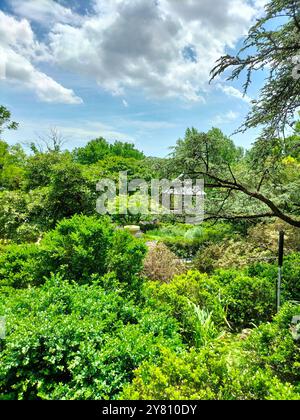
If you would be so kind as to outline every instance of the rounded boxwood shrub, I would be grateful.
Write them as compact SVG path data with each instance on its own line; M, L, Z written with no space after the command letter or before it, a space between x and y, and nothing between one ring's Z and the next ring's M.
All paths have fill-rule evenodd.
M43 283L43 270L42 255L38 246L34 244L25 244L19 245L11 244L0 249L0 286L9 286L17 288L23 288L33 284L37 285Z
M66 278L75 280L83 283L89 281L92 274L104 275L107 271L106 264L106 256L112 240L113 234L113 227L108 219L76 215L70 219L65 219L58 223L56 228L47 234L41 243L41 247L44 257L44 264L45 272L48 273L60 271Z
M0 399L108 399L116 398L124 385L132 380L134 371L145 359L153 362L160 357L160 348L164 345L175 351L182 348L177 322L168 315L152 309L150 317L148 311L137 306L131 301L120 294L121 288L115 280L115 291L104 290L99 282L89 285L72 284L58 276L52 278L39 288L6 291L5 298L0 300L0 315L6 318L6 338L0 341Z
M256 365L264 369L270 368L275 375L284 381L288 381L298 387L300 393L300 343L293 335L293 328L297 327L293 323L293 317L300 317L300 304L285 303L278 315L274 318L273 322L261 326L252 333L246 344L247 351L251 351L251 359ZM298 322L298 332L300 331Z
M270 281L268 278L250 277L246 276L243 272L239 272L234 270L222 270L214 277L223 285L222 290L222 300L225 307L226 307L227 319L235 330L254 326L270 320L275 313L276 307L276 295L275 282Z
M175 276L171 283L151 282L147 283L144 287L144 295L148 304L156 308L160 307L170 313L170 315L178 320L181 330L182 335L186 343L192 346L197 346L202 345L203 341L201 336L204 332L203 327L210 325L210 331L207 331L207 335L217 337L220 333L225 324L225 312L222 305L220 294L220 286L217 281L195 271L190 271L185 275Z
M69 219L65 219L58 223L57 227L45 235L39 245L13 245L2 248L0 255L0 284L13 286L18 288L42 284L45 277L49 277L53 273L61 273L65 279L73 280L82 284L91 282L93 276L102 276L109 272L115 272L118 279L127 284L137 282L137 275L142 269L146 248L142 241L133 237L127 232L116 230L108 218L100 218L77 215Z
M277 378L273 376L271 370L251 369L246 370L242 364L230 362L231 356L231 346L218 346L202 348L198 351L194 349L188 352L175 353L168 349L162 349L162 357L159 363L144 362L135 373L135 377L131 384L125 385L121 398L127 400L267 400L299 400L300 395L291 384L283 383ZM246 356L235 350L235 359Z
M293 253L286 256L284 260L283 272L282 293L282 297L283 301L300 301L300 253ZM276 282L278 269L277 265L274 264L258 263L254 264L247 268L247 273L251 276L264 277Z

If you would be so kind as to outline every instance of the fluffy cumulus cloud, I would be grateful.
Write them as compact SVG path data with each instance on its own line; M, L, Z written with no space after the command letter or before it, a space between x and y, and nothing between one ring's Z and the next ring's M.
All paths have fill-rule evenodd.
M0 11L0 43L1 69L2 79L10 83L14 83L31 90L35 92L40 100L48 102L75 104L81 103L81 99L76 96L72 90L65 88L35 67L31 62L43 60L48 56L45 46L36 41L35 36L28 21L24 19L18 20L13 17L6 15Z
M80 74L96 81L101 87L114 95L124 95L127 91L132 89L145 92L146 96L162 99L175 97L188 101L204 101L208 87L209 73L215 62L225 51L227 47L234 47L236 43L247 31L253 19L264 4L264 0L155 0L92 0L92 12L81 16L58 1L50 0L28 1L10 0L13 9L22 21L1 14L2 18L10 20L14 29L6 36L14 41L10 43L0 31L0 41L11 48L11 52L20 57L20 52L16 50L22 39L27 39L29 50L33 51L40 61L47 60L62 69ZM60 102L64 97L68 103L80 102L73 92L64 88L45 75L40 74L32 65L31 71L28 53L21 58L28 61L23 75L26 79L28 84L35 88L41 99L49 100L53 91L53 99ZM37 44L30 25L32 21L38 22L47 33L43 45ZM237 91L223 89L225 93L240 98ZM49 91L41 89L45 82ZM19 34L22 30L26 34L25 38Z
M74 12L70 9L53 0L10 0L10 3L15 14L23 17L29 20L40 23L40 24L50 26L58 22L62 22L68 24L80 24L82 21L82 17L78 14Z

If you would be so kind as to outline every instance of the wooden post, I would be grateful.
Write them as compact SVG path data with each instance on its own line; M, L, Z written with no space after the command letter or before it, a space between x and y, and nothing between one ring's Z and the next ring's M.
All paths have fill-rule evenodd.
M279 243L278 262L278 272L277 291L277 311L278 313L281 307L281 289L282 281L283 269L284 249L284 241L285 235L284 231L280 231L279 236Z

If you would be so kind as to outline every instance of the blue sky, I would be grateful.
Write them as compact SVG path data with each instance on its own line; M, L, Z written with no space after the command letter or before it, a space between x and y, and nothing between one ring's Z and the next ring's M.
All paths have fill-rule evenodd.
M223 79L216 80L212 85L208 84L210 69L217 58L222 54L236 51L243 37L253 21L262 11L265 0L216 0L212 9L210 0L107 0L69 1L39 0L0 0L0 52L5 64L5 76L0 81L0 102L11 110L14 119L20 123L19 131L5 133L5 140L12 144L18 142L24 143L34 141L47 134L51 127L57 127L66 140L66 146L71 149L83 145L90 139L102 136L111 141L116 139L133 142L148 155L165 156L178 138L183 137L186 128L193 126L204 131L216 125L229 135L240 125L249 109L250 98L255 98L263 82L263 74L256 75L247 98L241 97L242 81L228 83ZM232 137L238 145L249 147L255 139L256 131Z

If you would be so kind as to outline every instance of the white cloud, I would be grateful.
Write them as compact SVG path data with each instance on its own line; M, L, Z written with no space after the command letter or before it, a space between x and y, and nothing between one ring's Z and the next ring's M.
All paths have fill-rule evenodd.
M128 102L124 99L123 98L122 103L125 108L128 108L129 106Z
M250 1L242 0L217 0L212 4L211 0L129 0L96 0L95 5L95 15L87 18L79 27L58 23L50 33L50 48L56 63L62 67L95 79L101 87L115 95L122 95L128 89L143 89L147 96L158 98L177 97L190 101L203 101L208 87L209 73L215 62L225 51L226 47L233 47L240 37L246 33L257 11ZM188 59L188 51L192 52L191 60Z
M58 22L69 24L79 24L82 22L83 18L79 15L75 13L70 9L63 6L55 1L51 0L9 0L12 7L15 13L16 14L25 18L31 21L37 22L45 26L50 26Z
M53 0L10 0L16 14L31 21L38 22L49 30L44 46L36 42L28 21L22 20L20 31L25 32L29 43L34 43L36 47L31 47L37 61L37 51L40 50L39 61L47 60L65 70L82 75L97 82L103 89L114 95L124 95L127 90L143 91L147 97L162 99L167 98L179 98L191 103L200 101L205 102L210 71L217 59L230 47L234 47L238 40L246 33L254 18L260 12L265 0L171 0L94 0L94 12L81 17L70 9ZM222 90L227 94L248 101L247 97L243 99L236 89L226 85ZM18 41L16 33L14 47L16 53ZM79 101L73 92L75 102Z
M10 16L6 15L0 10L0 39L2 44L11 45L15 45L21 48L35 45L34 44L34 40L35 36L28 21L24 19L19 21L14 18Z
M81 120L80 124L80 128L75 126L69 127L62 125L58 127L61 132L65 135L67 139L72 137L72 142L77 139L79 142L84 143L89 140L101 137L105 138L109 141L113 141L117 140L122 141L128 141L134 143L135 139L131 136L117 130L113 127L109 125L98 122L86 121L82 122Z
M263 12L265 7L268 2L269 4L269 0L254 0L255 7L261 12Z
M45 102L53 103L78 104L82 103L81 99L75 96L73 91L65 88L49 77L45 74L35 69L31 63L24 57L14 52L13 50L7 49L4 53L6 56L6 71L5 78L11 83L16 83L24 87L35 91L39 99Z
M243 101L247 103L247 104L251 104L252 100L252 98L248 96L249 95L243 93L239 90L231 86L219 84L218 83L217 88L224 92L227 96L230 96Z
M240 114L231 110L226 113L218 115L213 118L212 123L213 125L217 125L228 124L233 122L236 121Z
M28 21L23 19L19 21L12 17L6 15L0 11L0 48L1 60L4 64L2 70L2 77L5 81L34 91L40 100L48 102L71 104L77 104L82 103L81 99L75 95L73 91L62 86L54 80L36 68L32 62L36 59L39 60L43 55L45 58L45 47L36 41L34 34Z

